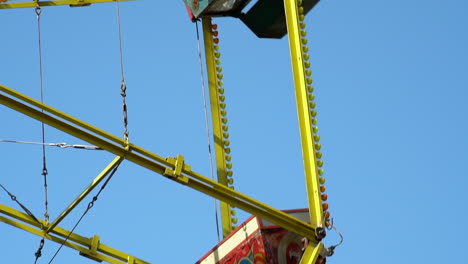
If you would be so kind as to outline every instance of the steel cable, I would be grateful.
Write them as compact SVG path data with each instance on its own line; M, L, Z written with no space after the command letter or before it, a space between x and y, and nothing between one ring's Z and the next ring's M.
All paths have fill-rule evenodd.
M12 143L25 144L38 145L49 146L53 146L61 148L73 148L91 150L102 150L102 148L93 145L73 144L69 144L65 142L59 143L50 143L26 141L11 140L1 139L0 138L0 142L5 143Z
M43 166L41 175L43 176L44 186L44 204L45 208L44 212L45 224L49 223L48 200L48 189L47 178L48 174L46 157L45 140L45 126L44 122L41 122L42 144L42 160ZM38 43L39 72L40 86L40 93L41 103L44 103L43 74L42 50L41 29L41 25L40 21L41 15L42 10L40 6L36 6L35 10L37 21ZM44 244L44 239L41 239L39 246L37 250L34 255L35 255L35 259L34 263L37 263L38 259L41 257ZM41 109L41 112L44 113L44 109Z

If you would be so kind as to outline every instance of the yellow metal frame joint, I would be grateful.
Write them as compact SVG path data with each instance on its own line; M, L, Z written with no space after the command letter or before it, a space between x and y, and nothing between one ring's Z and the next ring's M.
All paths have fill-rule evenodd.
M124 157L118 156L103 170L85 190L66 208L53 222L46 227L45 231L48 233L64 219L82 200L101 182L108 174L122 162L123 158Z
M181 175L183 169L190 171L190 166L186 166L184 163L184 158L182 155L178 155L175 159L169 156L166 160L170 163L169 164L173 165L173 169L171 168L166 168L163 175L168 176L180 182L187 183L188 183L189 179L185 176Z
M49 233L44 232L40 227L46 223L42 220L39 220L39 223L33 220L26 214L4 205L0 204L0 221L12 226L63 245L70 248L78 251L82 255L86 255L94 260L101 262L104 261L113 264L126 264L130 256L135 259L134 263L139 264L148 264L150 263L134 257L128 254L112 248L100 242L98 235L91 238L84 237L57 226Z

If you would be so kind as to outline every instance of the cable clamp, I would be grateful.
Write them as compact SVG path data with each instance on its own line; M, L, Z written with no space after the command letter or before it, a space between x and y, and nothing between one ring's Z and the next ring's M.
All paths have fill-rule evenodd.
M334 246L330 246L332 247L326 248L324 247L320 253L320 257L321 256L325 258L328 257L333 256L335 247Z
M184 158L183 156L179 154L176 158L169 157L165 159L168 161L172 166L173 164L173 169L169 168L165 169L164 175L169 177L173 179L184 183L188 183L189 179L185 176L181 174L182 170L189 171L190 171L190 166L184 164Z

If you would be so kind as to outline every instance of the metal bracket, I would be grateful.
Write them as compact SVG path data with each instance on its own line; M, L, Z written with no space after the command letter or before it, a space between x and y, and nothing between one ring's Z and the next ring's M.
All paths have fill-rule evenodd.
M184 164L184 158L183 156L179 154L176 158L169 157L165 160L174 166L174 169L166 168L164 172L164 175L169 177L173 179L184 183L188 183L189 179L188 177L181 175L182 169L189 171L190 171L190 166Z
M90 6L91 4L92 3L87 3L83 0L78 0L78 3L76 4L71 4L68 6L73 7L77 7Z
M98 258L97 253L98 248L100 243L100 239L99 236L95 235L94 235L91 241L91 245L89 251L80 251L79 253L80 255L88 258L98 262L102 262L102 259Z
M318 241L320 241L326 236L326 232L325 228L321 227L317 227L315 230L315 234Z
M321 251L320 255L325 258L326 257L328 257L333 256L335 248L335 246L332 246L328 248L323 248L322 253Z

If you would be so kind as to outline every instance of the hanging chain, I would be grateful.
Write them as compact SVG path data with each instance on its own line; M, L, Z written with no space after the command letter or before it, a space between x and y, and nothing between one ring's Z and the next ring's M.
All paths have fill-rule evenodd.
M207 103L206 91L204 75L201 49L200 40L198 21L195 21L196 28L197 42L198 53L200 69L202 88L202 93L204 106L205 124L207 134L208 150L210 162L210 169L211 177L214 181L214 174L213 157L211 149L211 136L209 126L209 121ZM219 243L221 240L219 222L218 210L218 206L217 199L214 199L215 216L216 226L218 241Z
M126 98L127 94L126 93L127 87L125 82L124 73L123 53L122 42L121 24L120 21L121 21L120 16L120 9L119 0L116 1L117 17L118 30L119 44L120 62L121 78L121 86L120 88L122 100L123 119L124 127L124 131L123 133L124 139L127 143L129 142L128 121L128 114L127 109Z
M129 142L128 122L128 117L126 99L126 90L127 88L123 78L122 80L121 85L122 107L123 111L123 114L124 132L123 131L124 139L127 142Z

